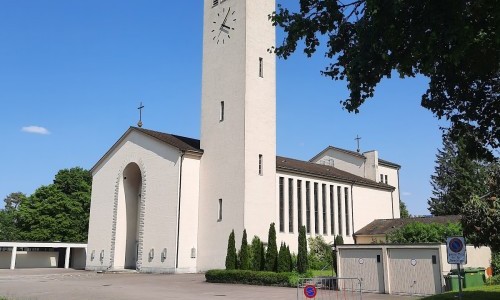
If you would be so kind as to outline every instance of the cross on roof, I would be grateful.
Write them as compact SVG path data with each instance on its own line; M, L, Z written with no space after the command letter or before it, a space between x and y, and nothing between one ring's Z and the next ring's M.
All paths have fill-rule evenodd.
M143 123L142 122L142 109L144 108L144 104L143 106L142 102L140 102L140 106L138 107L140 114L140 118L137 124L139 126L137 127L142 127Z
M358 134L357 137L355 139L357 142L357 152L360 153L360 144L361 136L360 138Z

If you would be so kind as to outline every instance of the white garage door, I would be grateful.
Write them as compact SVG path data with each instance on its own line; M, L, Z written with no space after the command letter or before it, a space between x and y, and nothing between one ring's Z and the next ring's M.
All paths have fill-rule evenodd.
M441 293L441 278L439 268L440 263L438 250L416 249L389 249L389 267L390 285L391 293L396 294L430 295L432 294Z
M340 277L345 278L359 278L362 283L362 290L368 292L384 293L384 277L383 272L382 251L375 249L342 249L340 253L340 265L341 272Z

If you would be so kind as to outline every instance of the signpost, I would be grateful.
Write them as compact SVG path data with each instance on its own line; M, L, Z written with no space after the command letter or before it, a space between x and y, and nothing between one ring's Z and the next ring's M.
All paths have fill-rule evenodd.
M461 269L461 264L467 264L467 259L466 246L465 241L463 237L448 237L447 240L447 255L449 264L457 264L458 273L459 295L459 299L462 299L462 290Z

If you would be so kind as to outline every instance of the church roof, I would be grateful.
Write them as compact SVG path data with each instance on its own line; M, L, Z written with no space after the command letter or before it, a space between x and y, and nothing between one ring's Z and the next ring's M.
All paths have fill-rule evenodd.
M462 216L458 215L450 215L448 216L436 216L418 217L395 219L377 219L367 225L355 233L354 236L380 235L384 235L389 233L406 225L415 222L428 224L433 223L443 224L460 222Z
M137 127L131 127L131 128L139 131L159 140L177 148L183 151L190 151L203 153L203 150L200 149L200 140L171 134L141 128Z
M332 150L342 152L355 157L362 159L366 159L366 157L364 154L349 150L332 146L329 146L323 150L319 153L309 160L309 162L312 162L324 155L324 153L328 151L328 150ZM401 166L395 163L379 158L378 160L379 164L386 166L396 168L400 170Z
M319 177L341 181L352 184L374 187L387 190L394 190L395 188L389 185L358 176L345 171L343 171L331 166L318 164L284 157L276 156L276 166L278 171L284 171Z

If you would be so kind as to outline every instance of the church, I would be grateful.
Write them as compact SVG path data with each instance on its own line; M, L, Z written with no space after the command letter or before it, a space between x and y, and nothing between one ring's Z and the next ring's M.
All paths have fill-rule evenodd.
M362 153L329 146L308 161L276 156L276 56L267 50L275 43L275 29L267 18L275 9L275 0L204 0L203 60L200 140L138 127L130 127L91 169L93 177L86 269L97 271L130 269L151 273L194 273L216 268L224 268L228 236L234 230L238 247L245 228L250 241L255 234L266 242L270 223L275 223L278 243L285 242L296 252L299 227L305 226L308 237L320 235L328 242L333 242L335 235L341 235L346 243L353 243L352 234L375 219L399 218L399 165L379 158L377 150Z

